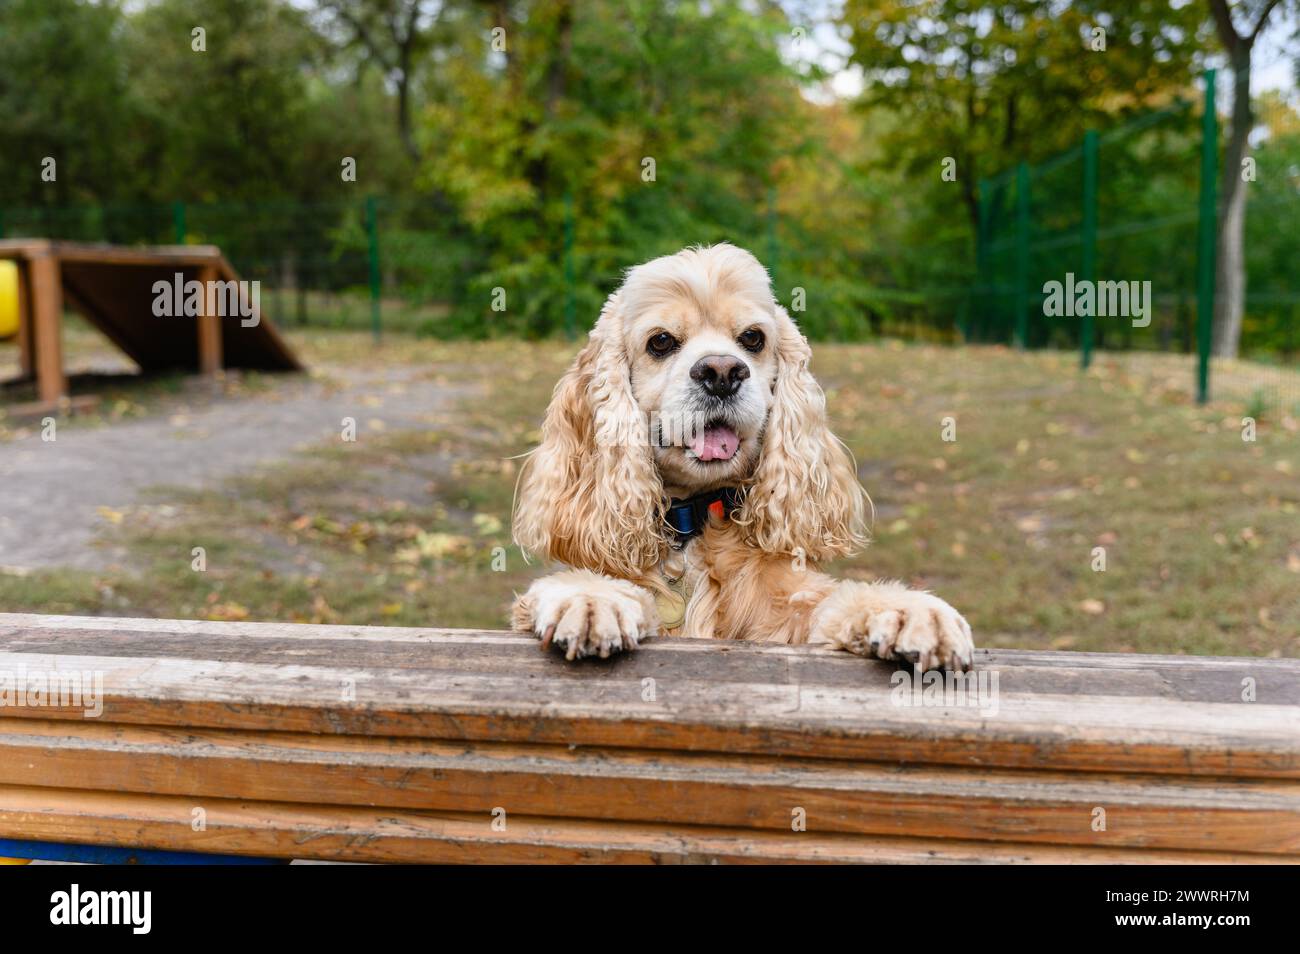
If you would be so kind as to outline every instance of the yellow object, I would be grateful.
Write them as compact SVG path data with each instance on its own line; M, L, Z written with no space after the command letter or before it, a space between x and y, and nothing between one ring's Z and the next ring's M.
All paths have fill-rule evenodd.
M30 864L31 859L0 857L0 866L9 865L23 865Z
M18 297L18 271L16 263L9 261L0 261L0 339L8 338L17 334L19 326Z
M689 593L683 579L670 579L666 581L671 592L656 594L656 607L664 630L676 630L684 624L689 597Z

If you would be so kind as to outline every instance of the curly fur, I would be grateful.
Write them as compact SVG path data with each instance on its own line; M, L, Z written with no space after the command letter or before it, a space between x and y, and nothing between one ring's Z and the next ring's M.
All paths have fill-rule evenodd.
M583 567L631 580L647 575L660 560L664 544L663 519L666 503L648 443L637 426L642 417L631 392L627 358L620 338L622 311L617 292L608 299L586 345L556 386L543 423L541 444L527 458L521 470L513 526L515 539L523 548L569 566Z
M810 371L811 348L790 317L774 300L767 273L749 253L729 245L685 250L635 268L606 303L582 351L557 385L542 426L542 440L521 469L512 528L521 547L573 568L539 579L515 603L512 625L562 649L569 658L626 651L662 630L655 598L670 595L670 580L683 580L691 595L679 631L687 636L811 643L933 666L971 667L970 626L938 597L887 582L839 581L817 569L818 563L852 553L866 544L866 494L858 482L850 454L828 427L825 396ZM705 412L725 415L740 444L721 462L689 451L689 441L652 441L649 420L660 410ZM728 522L715 521L679 552L664 518L669 498L727 485L746 487L744 502ZM747 376L725 403L704 397L691 368L720 356L742 362ZM648 345L666 333L677 343L673 356L655 353ZM763 334L763 347L741 346L751 333Z
M831 432L827 423L825 395L810 371L811 348L783 309L778 307L777 373L772 410L764 433L762 457L736 522L747 529L746 542L766 552L800 554L815 562L848 555L866 545L865 512L866 493L857 480L849 453Z

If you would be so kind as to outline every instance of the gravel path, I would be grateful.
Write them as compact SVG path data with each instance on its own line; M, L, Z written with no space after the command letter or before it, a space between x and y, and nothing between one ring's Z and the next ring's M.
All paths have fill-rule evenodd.
M341 437L343 417L354 418L360 439L379 421L386 430L425 427L459 397L460 392L430 379L430 368L415 366L376 370L328 369L328 384L302 376L287 379L272 391L213 401L200 407L177 404L156 415L94 427L62 427L53 442L42 441L39 425L28 436L0 444L0 567L12 569L56 567L99 568L121 560L123 554L95 544L96 530L105 524L101 506L116 511L141 502L143 489L163 485L206 488L229 476L291 455L298 448Z

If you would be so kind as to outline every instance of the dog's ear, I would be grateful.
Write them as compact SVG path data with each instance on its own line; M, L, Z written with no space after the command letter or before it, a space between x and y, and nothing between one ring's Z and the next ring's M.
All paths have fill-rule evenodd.
M773 402L766 427L761 458L744 502L736 516L752 544L767 552L801 555L812 561L827 560L853 552L866 544L865 514L866 494L857 479L848 450L828 429L824 394L808 367L812 350L784 309L777 305L776 375L773 387Z
M630 361L622 340L622 310L617 291L607 301L586 345L557 385L543 422L541 444L527 459L521 471L513 523L514 538L521 547L567 565L634 579L641 577L660 560L663 541L664 513L663 488L654 464L645 420L634 399L630 379Z

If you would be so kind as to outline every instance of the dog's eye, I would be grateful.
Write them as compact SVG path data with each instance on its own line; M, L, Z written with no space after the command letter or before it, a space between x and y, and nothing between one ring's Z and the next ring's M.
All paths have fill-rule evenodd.
M763 332L756 328L751 328L740 335L737 340L744 347L751 352L757 353L763 349L765 342L765 336Z
M649 339L647 346L648 353L657 358L666 356L678 347L679 342L670 334L666 332L660 332Z

